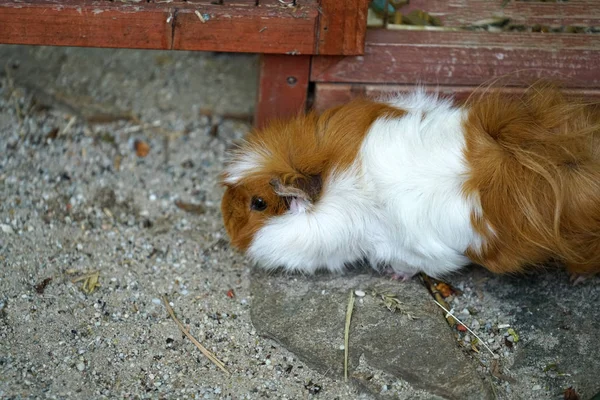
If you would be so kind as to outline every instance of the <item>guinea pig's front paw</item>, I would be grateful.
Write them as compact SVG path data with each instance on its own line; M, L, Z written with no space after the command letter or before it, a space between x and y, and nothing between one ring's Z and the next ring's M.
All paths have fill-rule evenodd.
M391 280L394 280L402 282L407 282L417 274L418 274L418 271L413 271L409 272L401 270L397 270L392 267L393 266L389 266L384 270L384 274L390 276Z

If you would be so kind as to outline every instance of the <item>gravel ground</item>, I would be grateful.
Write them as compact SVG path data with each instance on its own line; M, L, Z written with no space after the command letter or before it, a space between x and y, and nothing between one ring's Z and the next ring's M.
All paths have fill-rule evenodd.
M324 395L358 398L357 390L312 371L275 342L258 337L250 320L249 266L244 258L229 248L221 222L219 207L222 190L217 183L227 145L247 132L249 125L228 121L222 122L217 137L211 136L207 118L197 115L201 107L224 112L252 112L256 81L255 57L185 53L17 47L3 46L0 59L9 65L10 83L5 73L0 90L0 215L0 310L0 398L93 398L108 397L139 398L306 398L318 383ZM160 304L162 295L167 294L175 311L194 336L218 356L233 374L228 379L185 338ZM116 110L133 111L143 124L124 121L92 125L80 117L99 103L103 114L114 115ZM99 270L99 287L86 294L81 281L73 283L75 278ZM131 145L137 139L150 145L149 155L139 158ZM197 214L186 212L176 206L176 200L203 206ZM164 136L170 136L166 160ZM51 277L44 290L35 287ZM144 126L151 123L162 129Z
M195 53L0 46L1 78L0 95L0 293L0 398L279 398L367 399L394 388L399 398L410 398L411 388L396 377L372 377L378 388L367 393L329 373L312 369L311 358L301 360L274 341L260 336L251 321L250 264L227 244L219 209L222 190L217 183L226 148L249 129L249 124L225 118L215 133L206 110L219 114L252 114L256 89L257 62L254 56ZM544 271L532 277L495 277L480 269L470 269L449 279L465 293L450 302L455 311L500 357L497 366L489 354L473 352L469 332L456 332L456 345L463 346L466 359L484 375L492 375L498 398L561 399L564 389L572 385L584 387L587 400L600 388L597 383L599 343L598 277L573 289L562 272ZM166 294L177 315L199 341L217 355L232 374L228 377L205 358L179 330L161 302ZM93 272L99 273L98 286L93 285ZM508 328L520 336L518 344ZM298 276L299 285L311 285Z

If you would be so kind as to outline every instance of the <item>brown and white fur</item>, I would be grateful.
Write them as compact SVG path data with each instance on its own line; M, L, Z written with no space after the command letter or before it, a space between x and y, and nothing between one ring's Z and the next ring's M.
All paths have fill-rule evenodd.
M385 101L357 100L319 115L311 113L252 132L231 156L222 178L226 188L222 203L224 223L233 244L264 267L312 272L318 269L340 270L350 263L366 259L375 267L391 267L395 273L406 276L422 271L436 277L473 262L497 273L517 272L552 260L562 262L571 273L590 274L600 271L600 107L569 99L552 85L538 84L521 96L508 96L490 89L460 106L420 90Z

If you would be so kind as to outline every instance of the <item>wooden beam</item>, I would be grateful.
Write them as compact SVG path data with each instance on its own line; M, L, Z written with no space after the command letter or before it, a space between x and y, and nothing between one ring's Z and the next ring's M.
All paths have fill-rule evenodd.
M262 127L270 120L276 118L289 118L305 111L308 91L311 56L271 55L262 55L260 65L260 73L258 94L255 115L255 126Z
M320 14L318 30L317 54L326 55L355 55L362 54L364 50L364 42L366 30L367 12L369 0L320 0Z
M316 28L318 13L316 5L297 6L293 8L278 6L274 7L260 6L262 7L205 5L195 6L185 5L177 8L176 23L173 44L173 48L179 50L206 50L226 52L244 52L290 54L315 54Z
M169 20L170 8L160 4L144 4L143 7L133 4L115 3L104 1L91 1L63 0L59 2L47 0L13 1L9 0L0 2L0 43L13 44L103 47L121 47L147 49L171 49L172 27Z
M295 7L275 6L257 6L252 2L233 2L229 5L202 4L177 1L170 3L127 3L92 0L10 0L0 2L0 43L17 44L159 49L191 50L293 54L313 54L315 50L318 4L311 1L300 1Z
M409 93L415 89L415 85L354 84L334 83L316 83L315 90L313 108L320 113L332 107L344 104L358 97L365 97L373 99L384 97L399 93ZM464 101L479 87L475 86L432 86L424 87L427 92L438 93L444 96L451 97L458 101ZM565 89L565 93L593 101L600 101L600 89ZM509 94L517 94L521 93L526 89L523 87L504 87L499 89L503 92Z
M597 70L600 63L600 40L595 39L596 35L576 34L513 33L464 32L398 31L377 29L368 31L364 56L354 57L314 57L311 72L311 80L318 82L410 84L418 83L440 85L480 85L501 78L499 82L506 85L520 86L540 78L553 78L565 82L569 87L600 88L600 75Z
M451 1L445 0L411 0L406 5L400 8L400 12L406 14L415 10L425 11L434 16L439 17L445 27L455 27L469 25L485 20L489 21L491 17L500 17L507 18L511 24L527 26L531 26L536 24L548 26L567 26L572 25L596 27L600 25L600 3L596 0L580 0L558 1L522 1L488 0Z

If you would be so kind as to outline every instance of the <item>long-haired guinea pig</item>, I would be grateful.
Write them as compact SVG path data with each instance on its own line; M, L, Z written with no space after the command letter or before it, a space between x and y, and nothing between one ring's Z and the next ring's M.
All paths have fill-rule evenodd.
M329 110L318 116L312 113L284 122L274 122L265 129L253 131L232 154L221 179L226 188L222 204L224 223L232 243L263 267L309 272L319 269L340 270L347 264L367 260L374 268L390 268L404 278L421 271L436 277L473 262L497 273L517 272L550 261L563 263L572 274L590 274L600 271L600 107L569 99L551 84L537 84L520 96L503 95L499 90L489 90L460 105L420 90L384 101L357 100Z

